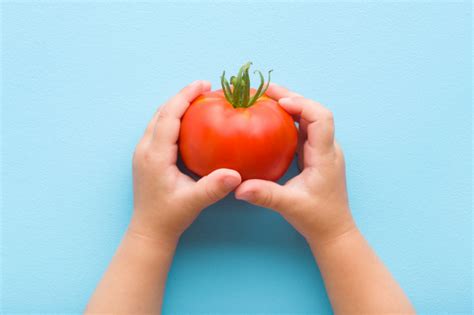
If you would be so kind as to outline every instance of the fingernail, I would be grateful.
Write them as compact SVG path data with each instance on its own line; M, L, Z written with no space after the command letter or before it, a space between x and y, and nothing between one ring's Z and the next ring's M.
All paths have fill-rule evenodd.
M223 180L223 185L226 189L230 190L235 188L239 183L239 182L238 178L232 177L225 177Z
M254 193L250 191L246 191L248 192L244 192L239 194L235 196L237 200L238 199L241 200L248 201L252 200L252 199L254 195Z
M282 104L287 104L291 102L291 98L287 97L279 99L279 103Z
M211 87L211 82L207 81L202 81L202 86L204 90L209 90Z

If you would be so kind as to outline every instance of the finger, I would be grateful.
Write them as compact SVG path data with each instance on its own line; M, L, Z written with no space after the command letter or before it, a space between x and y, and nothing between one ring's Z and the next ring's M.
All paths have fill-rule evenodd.
M200 210L218 201L223 198L237 187L241 182L241 177L239 173L230 169L218 169L198 180L194 186L194 191L193 198Z
M269 87L265 93L266 95L275 100L278 100L282 98L289 97L301 97L303 96L295 92L291 91L286 88L274 83L270 83Z
M159 107L155 112L152 118L148 124L146 128L143 136L142 139L143 142L147 142L151 140L152 138L153 133L159 114Z
M211 86L209 82L205 81L196 81L187 86L163 105L159 111L153 133L152 144L161 149L165 150L169 148L169 146L176 144L179 134L180 120L190 104L196 97L205 92L209 91Z
M309 146L321 152L333 148L334 138L334 122L332 113L320 104L311 100L303 98L284 98L279 100L279 104L289 113L293 115L298 115L308 123L306 128L307 136L307 142Z
M238 199L243 200L258 206L272 209L278 212L281 212L288 208L291 203L291 193L285 187L273 182L264 180L252 179L243 182L237 189L234 196Z
M301 172L304 168L304 143L306 142L307 136L307 130L308 122L304 119L300 118L299 121L298 129L299 129L298 135L297 152L297 157L298 167Z

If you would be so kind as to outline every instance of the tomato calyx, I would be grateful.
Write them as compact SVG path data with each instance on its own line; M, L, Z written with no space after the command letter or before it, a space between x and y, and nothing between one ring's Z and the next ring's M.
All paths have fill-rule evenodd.
M260 85L253 96L250 95L250 84L249 69L253 62L246 62L240 69L237 75L230 78L230 85L225 76L225 70L221 77L221 84L226 100L235 108L247 108L253 105L267 90L270 82L270 75L273 70L268 71L268 80L266 84L265 83L263 74L258 70L254 71L254 73L258 73L260 77Z

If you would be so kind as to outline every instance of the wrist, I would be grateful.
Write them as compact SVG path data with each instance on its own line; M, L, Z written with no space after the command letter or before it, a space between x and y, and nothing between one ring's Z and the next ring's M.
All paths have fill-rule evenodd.
M149 237L129 228L125 234L117 251L116 255L116 259L120 261L125 261L131 269L135 266L145 273L152 269L155 269L159 266L168 266L172 262L177 245L164 240L163 241L157 238L149 238Z
M151 220L149 220L135 213L132 218L126 233L129 237L154 245L158 248L166 249L174 251L178 244L180 235L177 233L172 233L161 227L151 224L150 225Z
M316 234L318 235L313 235L307 238L306 239L309 245L313 250L316 249L318 250L349 238L357 237L360 233L354 221L350 215L349 217L338 224L329 228L322 233Z

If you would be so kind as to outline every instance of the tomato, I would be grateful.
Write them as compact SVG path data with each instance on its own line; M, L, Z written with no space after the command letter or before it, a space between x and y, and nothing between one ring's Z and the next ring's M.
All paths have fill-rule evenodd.
M260 72L261 83L258 89L250 89L248 70L250 63L246 63L241 69L238 76L231 78L232 89L228 83L224 73L221 79L223 89L206 93L195 99L190 105L182 118L179 141L179 148L182 159L187 168L200 176L204 176L219 168L229 168L239 172L243 180L256 178L276 181L286 172L294 156L297 144L297 129L291 116L279 106L277 102L264 94L268 85L264 88L263 76Z

